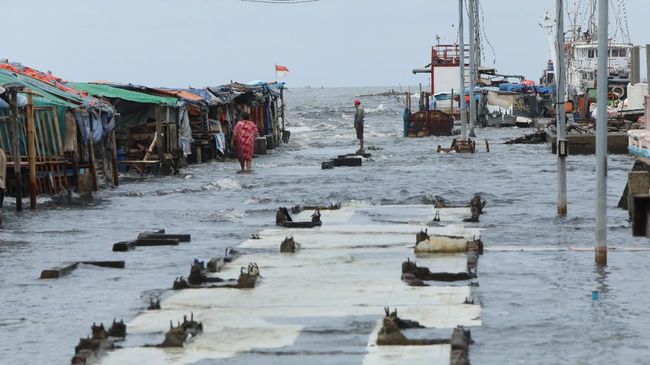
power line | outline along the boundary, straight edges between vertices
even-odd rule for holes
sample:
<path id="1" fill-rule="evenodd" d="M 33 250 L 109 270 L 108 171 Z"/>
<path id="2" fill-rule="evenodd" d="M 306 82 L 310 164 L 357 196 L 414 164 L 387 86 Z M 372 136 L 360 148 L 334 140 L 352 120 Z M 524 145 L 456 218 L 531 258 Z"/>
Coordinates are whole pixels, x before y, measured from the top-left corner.
<path id="1" fill-rule="evenodd" d="M 301 3 L 316 2 L 321 0 L 241 0 L 239 1 L 246 2 L 264 3 L 281 4 L 296 4 Z"/>

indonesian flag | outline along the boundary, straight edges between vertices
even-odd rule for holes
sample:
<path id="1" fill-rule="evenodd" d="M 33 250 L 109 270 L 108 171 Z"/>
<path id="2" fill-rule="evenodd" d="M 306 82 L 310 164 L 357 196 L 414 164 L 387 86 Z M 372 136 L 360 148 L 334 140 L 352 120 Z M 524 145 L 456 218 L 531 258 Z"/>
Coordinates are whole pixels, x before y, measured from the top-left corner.
<path id="1" fill-rule="evenodd" d="M 277 65 L 276 63 L 275 68 L 277 77 L 278 76 L 285 76 L 287 75 L 289 71 L 287 67 L 285 66 Z"/>

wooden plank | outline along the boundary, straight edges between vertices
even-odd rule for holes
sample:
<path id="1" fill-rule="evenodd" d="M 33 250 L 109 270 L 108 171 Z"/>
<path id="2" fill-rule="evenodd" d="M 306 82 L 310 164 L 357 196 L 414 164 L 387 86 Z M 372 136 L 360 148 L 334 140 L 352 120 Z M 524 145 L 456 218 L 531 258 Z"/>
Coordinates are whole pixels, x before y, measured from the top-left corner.
<path id="1" fill-rule="evenodd" d="M 10 94 L 13 129 L 13 148 L 14 154 L 13 158 L 14 166 L 15 185 L 14 194 L 16 198 L 16 210 L 21 213 L 22 209 L 22 185 L 20 161 L 21 158 L 19 140 L 18 111 L 17 90 L 12 90 Z"/>
<path id="2" fill-rule="evenodd" d="M 65 159 L 63 149 L 64 151 L 62 138 L 61 136 L 59 120 L 55 108 L 51 108 L 51 112 L 53 117 L 54 127 L 56 134 L 58 144 L 57 149 L 57 156 L 62 159 Z M 67 180 L 67 174 L 64 174 L 61 170 L 60 166 L 57 166 L 57 174 L 59 177 L 60 186 L 62 190 L 67 190 L 68 185 Z"/>
<path id="3" fill-rule="evenodd" d="M 50 110 L 47 114 L 47 116 L 51 132 L 51 139 L 53 148 L 52 155 L 53 159 L 59 159 L 61 150 L 60 139 L 60 135 L 57 139 L 57 133 L 58 125 L 56 122 L 57 118 L 54 110 Z M 63 177 L 60 171 L 60 166 L 55 166 L 51 166 L 53 172 L 54 180 L 56 183 L 59 191 L 63 191 L 64 189 Z"/>
<path id="4" fill-rule="evenodd" d="M 138 235 L 138 239 L 178 239 L 180 243 L 181 242 L 190 242 L 191 240 L 191 235 L 189 234 L 172 234 L 156 233 L 152 233 L 144 232 Z"/>
<path id="5" fill-rule="evenodd" d="M 136 241 L 136 246 L 163 246 L 178 245 L 180 241 L 179 239 L 175 238 L 138 238 Z"/>
<path id="6" fill-rule="evenodd" d="M 94 191 L 98 191 L 97 175 L 96 170 L 95 160 L 94 149 L 94 145 L 92 141 L 92 137 L 90 137 L 88 142 L 87 145 L 89 149 L 89 162 L 92 181 L 92 190 Z"/>
<path id="7" fill-rule="evenodd" d="M 29 179 L 30 201 L 30 208 L 35 211 L 36 208 L 37 199 L 36 201 L 38 190 L 36 180 L 36 160 L 35 137 L 34 111 L 33 106 L 33 96 L 30 92 L 27 97 L 28 100 L 26 108 L 27 120 L 27 150 L 29 169 Z"/>
<path id="8" fill-rule="evenodd" d="M 62 277 L 69 274 L 76 269 L 79 263 L 77 261 L 72 263 L 65 264 L 61 266 L 49 269 L 46 269 L 41 272 L 40 279 L 53 279 Z"/>
<path id="9" fill-rule="evenodd" d="M 61 265 L 61 266 L 43 270 L 41 273 L 40 279 L 51 279 L 60 278 L 69 274 L 76 269 L 77 269 L 79 264 L 83 264 L 90 265 L 107 268 L 118 268 L 122 269 L 125 268 L 125 262 L 121 260 L 117 261 L 80 261 L 68 263 Z"/>
<path id="10" fill-rule="evenodd" d="M 36 116 L 36 123 L 38 130 L 37 137 L 38 135 L 38 147 L 40 147 L 40 160 L 46 164 L 47 164 L 47 155 L 46 134 L 45 129 L 43 121 L 43 114 L 41 110 Z M 43 183 L 44 188 L 47 188 L 47 192 L 52 193 L 54 188 L 48 178 Z M 49 172 L 47 165 L 41 171 Z"/>

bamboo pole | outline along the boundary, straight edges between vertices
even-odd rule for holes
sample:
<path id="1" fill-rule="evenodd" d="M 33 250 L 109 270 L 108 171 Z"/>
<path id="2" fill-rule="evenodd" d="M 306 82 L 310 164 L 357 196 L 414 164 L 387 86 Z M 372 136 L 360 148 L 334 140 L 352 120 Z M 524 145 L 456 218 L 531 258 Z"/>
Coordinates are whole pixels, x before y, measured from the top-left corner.
<path id="1" fill-rule="evenodd" d="M 95 163 L 94 144 L 91 136 L 88 140 L 87 145 L 89 149 L 89 166 L 91 174 L 92 184 L 92 190 L 96 192 L 97 190 L 98 192 L 98 184 L 96 167 Z"/>
<path id="2" fill-rule="evenodd" d="M 158 137 L 158 142 L 156 146 L 157 150 L 158 158 L 160 164 L 159 169 L 159 173 L 161 172 L 164 161 L 163 153 L 164 153 L 163 149 L 162 134 L 162 105 L 158 105 L 156 109 L 156 121 L 154 141 Z"/>
<path id="3" fill-rule="evenodd" d="M 30 207 L 33 211 L 36 209 L 37 186 L 36 179 L 36 159 L 35 136 L 35 127 L 33 101 L 33 96 L 30 92 L 27 96 L 26 116 L 27 122 L 27 152 L 28 156 L 29 172 Z"/>
<path id="4" fill-rule="evenodd" d="M 111 157 L 112 165 L 113 185 L 115 186 L 119 186 L 119 182 L 118 165 L 117 158 L 116 143 L 115 130 L 113 130 L 111 134 L 111 142 L 112 150 Z"/>
<path id="5" fill-rule="evenodd" d="M 21 157 L 19 141 L 18 110 L 17 90 L 11 90 L 10 93 L 12 126 L 13 130 L 13 147 L 12 156 L 14 164 L 15 189 L 16 205 L 16 209 L 18 212 L 22 212 L 22 191 L 21 164 Z"/>

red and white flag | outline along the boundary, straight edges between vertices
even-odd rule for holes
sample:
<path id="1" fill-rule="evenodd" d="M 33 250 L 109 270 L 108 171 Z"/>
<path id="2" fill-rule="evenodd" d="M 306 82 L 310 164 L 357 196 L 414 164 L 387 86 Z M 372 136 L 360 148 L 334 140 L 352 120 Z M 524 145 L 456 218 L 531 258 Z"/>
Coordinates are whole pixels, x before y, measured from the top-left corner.
<path id="1" fill-rule="evenodd" d="M 275 68 L 276 72 L 276 76 L 280 77 L 281 76 L 285 76 L 287 75 L 289 71 L 287 67 L 285 66 L 277 65 L 276 63 Z"/>

